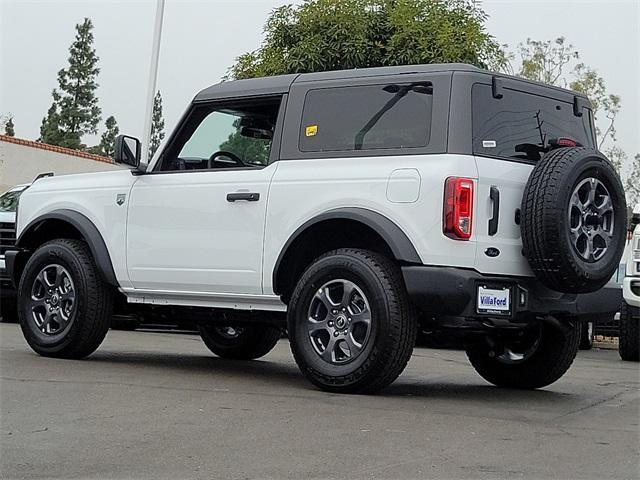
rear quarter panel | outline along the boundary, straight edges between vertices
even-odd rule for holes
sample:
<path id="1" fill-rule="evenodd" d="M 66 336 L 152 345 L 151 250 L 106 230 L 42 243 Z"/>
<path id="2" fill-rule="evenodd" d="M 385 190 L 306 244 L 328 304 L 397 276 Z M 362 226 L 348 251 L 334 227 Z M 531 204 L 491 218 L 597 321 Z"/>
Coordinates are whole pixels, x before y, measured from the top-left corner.
<path id="1" fill-rule="evenodd" d="M 476 253 L 476 241 L 455 241 L 442 234 L 442 220 L 444 185 L 445 179 L 450 176 L 464 176 L 477 180 L 476 165 L 472 156 L 438 154 L 371 157 L 355 157 L 307 160 L 282 160 L 273 178 L 268 201 L 264 254 L 263 285 L 265 293 L 273 293 L 272 277 L 275 264 L 287 241 L 302 224 L 325 212 L 342 207 L 354 207 L 367 209 L 379 213 L 393 221 L 410 239 L 424 264 L 454 266 L 474 268 Z M 414 201 L 393 202 L 388 199 L 387 192 L 390 176 L 399 169 L 415 169 L 419 174 L 418 194 Z M 411 181 L 406 188 L 416 188 Z"/>

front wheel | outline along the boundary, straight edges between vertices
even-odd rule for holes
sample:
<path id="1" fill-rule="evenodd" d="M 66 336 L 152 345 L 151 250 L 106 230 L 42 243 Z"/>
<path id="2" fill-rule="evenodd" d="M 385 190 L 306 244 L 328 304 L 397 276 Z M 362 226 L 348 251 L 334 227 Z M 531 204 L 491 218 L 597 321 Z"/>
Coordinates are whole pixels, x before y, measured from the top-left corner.
<path id="1" fill-rule="evenodd" d="M 295 360 L 303 374 L 315 385 L 325 390 L 342 393 L 371 393 L 383 388 L 395 380 L 406 366 L 416 341 L 417 323 L 415 311 L 410 302 L 398 266 L 385 257 L 370 251 L 344 248 L 330 252 L 317 259 L 304 273 L 297 284 L 288 307 L 288 329 L 291 347 Z"/>
<path id="2" fill-rule="evenodd" d="M 44 244 L 36 250 L 27 263 L 21 277 L 18 294 L 18 310 L 19 320 L 25 339 L 33 350 L 43 356 L 66 358 L 83 358 L 94 352 L 104 339 L 110 326 L 113 303 L 113 293 L 111 287 L 104 282 L 87 245 L 83 241 L 71 239 L 57 239 Z"/>
<path id="3" fill-rule="evenodd" d="M 543 323 L 523 332 L 523 336 L 510 340 L 496 340 L 489 338 L 468 344 L 465 349 L 473 368 L 487 381 L 499 387 L 526 389 L 542 388 L 558 380 L 570 367 L 578 351 L 581 327 L 580 322 L 576 321 L 567 325 L 562 329 L 550 323 Z"/>

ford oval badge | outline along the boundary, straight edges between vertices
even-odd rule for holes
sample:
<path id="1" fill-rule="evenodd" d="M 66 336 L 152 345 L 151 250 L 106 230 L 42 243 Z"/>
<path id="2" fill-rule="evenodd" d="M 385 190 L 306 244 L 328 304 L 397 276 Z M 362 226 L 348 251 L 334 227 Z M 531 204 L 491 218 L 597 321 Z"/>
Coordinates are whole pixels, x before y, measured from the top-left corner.
<path id="1" fill-rule="evenodd" d="M 493 258 L 499 256 L 500 252 L 498 248 L 492 247 L 488 247 L 484 252 L 486 256 Z"/>

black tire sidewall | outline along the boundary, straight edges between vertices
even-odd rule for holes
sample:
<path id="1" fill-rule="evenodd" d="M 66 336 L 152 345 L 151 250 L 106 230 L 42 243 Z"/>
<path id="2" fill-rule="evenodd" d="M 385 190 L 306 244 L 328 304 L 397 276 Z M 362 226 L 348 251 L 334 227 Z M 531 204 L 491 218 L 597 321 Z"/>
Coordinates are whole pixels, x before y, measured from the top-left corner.
<path id="1" fill-rule="evenodd" d="M 364 263 L 353 257 L 339 254 L 320 259 L 305 272 L 299 285 L 300 293 L 294 293 L 296 300 L 290 312 L 288 325 L 291 344 L 295 354 L 301 359 L 307 370 L 328 377 L 344 377 L 343 385 L 354 382 L 366 373 L 360 370 L 370 370 L 373 353 L 384 348 L 381 344 L 388 336 L 389 328 L 389 310 L 384 289 L 374 272 Z M 332 280 L 343 279 L 351 281 L 361 289 L 366 297 L 371 311 L 371 329 L 367 343 L 364 349 L 353 361 L 338 365 L 329 364 L 318 355 L 312 345 L 305 325 L 310 304 L 315 293 L 321 286 Z"/>
<path id="2" fill-rule="evenodd" d="M 82 322 L 85 316 L 88 299 L 86 275 L 82 265 L 72 250 L 63 244 L 51 243 L 42 246 L 33 254 L 27 263 L 21 277 L 18 294 L 19 302 L 18 313 L 19 321 L 24 337 L 33 349 L 42 353 L 55 353 L 63 350 L 75 342 L 80 333 Z M 34 281 L 41 269 L 52 264 L 59 264 L 67 270 L 72 278 L 76 294 L 76 304 L 68 326 L 64 331 L 56 335 L 44 335 L 37 327 L 28 308 L 28 302 Z"/>

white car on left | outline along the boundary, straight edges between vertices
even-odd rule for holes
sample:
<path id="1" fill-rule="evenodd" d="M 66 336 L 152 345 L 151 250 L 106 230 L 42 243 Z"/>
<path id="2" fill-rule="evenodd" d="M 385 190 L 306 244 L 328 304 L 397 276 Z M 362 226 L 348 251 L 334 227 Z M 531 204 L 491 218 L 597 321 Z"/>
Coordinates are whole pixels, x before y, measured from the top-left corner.
<path id="1" fill-rule="evenodd" d="M 5 251 L 14 246 L 16 238 L 16 211 L 19 197 L 31 184 L 22 184 L 14 187 L 4 193 L 0 197 L 0 316 L 3 321 L 16 320 L 16 303 L 15 299 L 16 293 L 14 288 L 5 268 Z"/>

